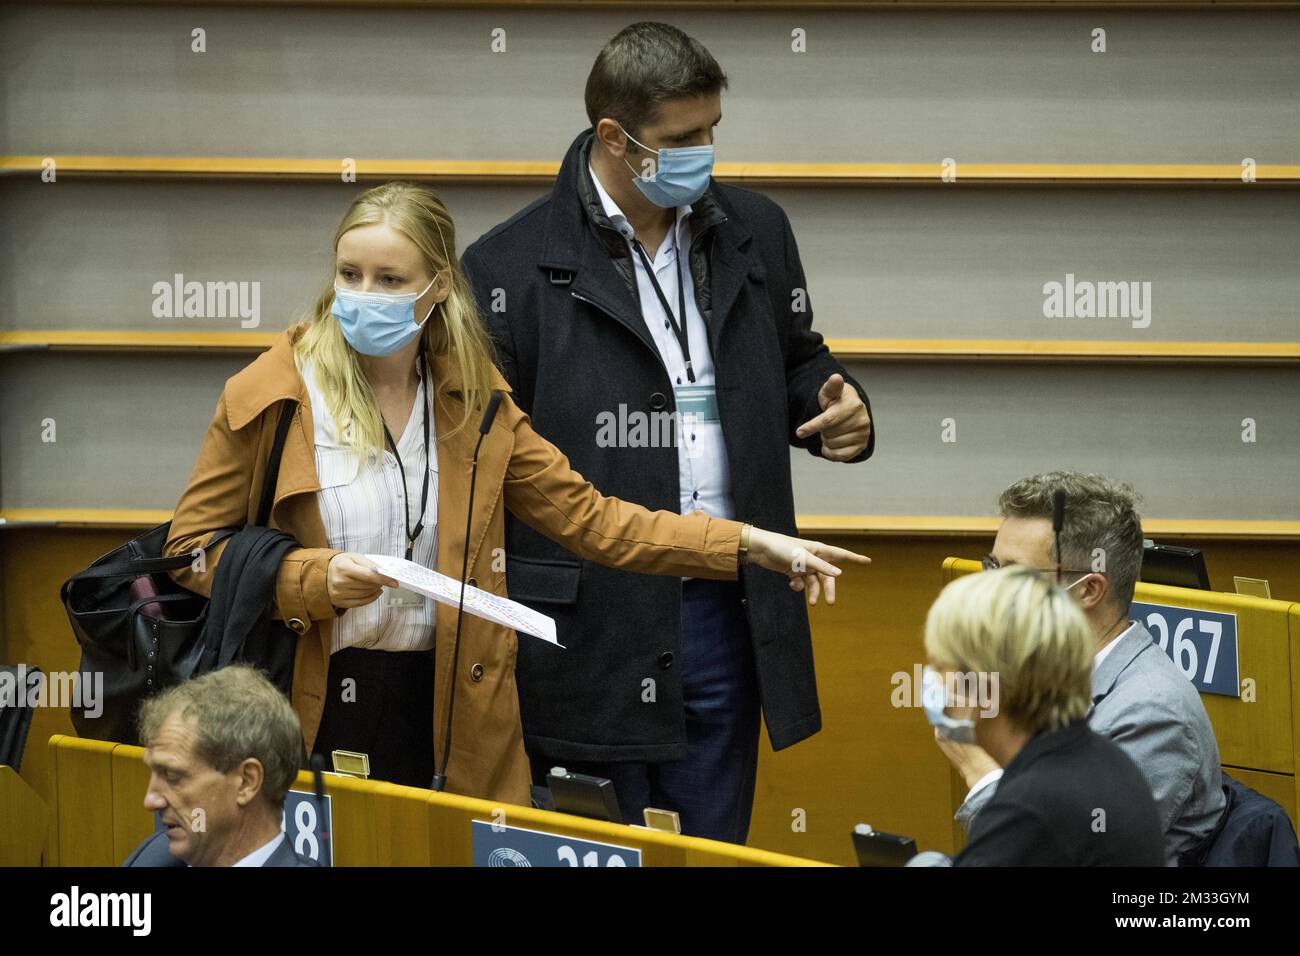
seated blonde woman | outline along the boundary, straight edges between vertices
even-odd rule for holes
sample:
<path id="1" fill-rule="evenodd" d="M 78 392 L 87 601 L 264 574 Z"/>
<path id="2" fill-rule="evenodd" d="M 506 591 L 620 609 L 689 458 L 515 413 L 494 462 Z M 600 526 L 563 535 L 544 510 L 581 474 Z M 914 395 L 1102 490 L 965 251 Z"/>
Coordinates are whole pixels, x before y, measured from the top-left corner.
<path id="1" fill-rule="evenodd" d="M 1149 784 L 1134 763 L 1116 744 L 1090 730 L 1085 720 L 1091 696 L 1092 642 L 1090 629 L 1076 602 L 1046 574 L 1022 566 L 962 577 L 946 586 L 928 613 L 924 639 L 927 658 L 925 709 L 938 738 L 978 744 L 1004 769 L 998 789 L 972 825 L 967 846 L 954 862 L 956 866 L 1026 865 L 1047 866 L 1163 866 L 1163 833 Z"/>
<path id="2" fill-rule="evenodd" d="M 291 693 L 308 752 L 357 751 L 370 755 L 371 777 L 428 788 L 437 769 L 449 791 L 526 805 L 531 794 L 514 673 L 517 648 L 515 631 L 466 614 L 457 648 L 455 609 L 400 587 L 363 555 L 401 556 L 458 579 L 468 540 L 468 584 L 505 596 L 504 508 L 587 560 L 646 573 L 734 580 L 742 560 L 773 570 L 772 584 L 834 599 L 835 561 L 866 562 L 852 552 L 707 516 L 654 511 L 602 495 L 571 468 L 565 456 L 533 430 L 495 366 L 474 296 L 455 258 L 455 226 L 442 201 L 422 187 L 393 182 L 364 192 L 351 204 L 334 236 L 330 279 L 308 319 L 287 329 L 264 354 L 227 381 L 173 520 L 165 553 L 179 556 L 203 545 L 215 530 L 253 522 L 282 398 L 299 401 L 284 449 L 269 524 L 297 539 L 280 564 L 272 614 L 298 634 Z M 204 569 L 172 572 L 179 583 L 206 596 L 228 540 L 210 551 Z M 485 410 L 494 391 L 504 396 L 478 452 L 473 508 L 469 508 L 471 467 Z M 454 744 L 445 758 L 444 732 L 450 708 Z"/>

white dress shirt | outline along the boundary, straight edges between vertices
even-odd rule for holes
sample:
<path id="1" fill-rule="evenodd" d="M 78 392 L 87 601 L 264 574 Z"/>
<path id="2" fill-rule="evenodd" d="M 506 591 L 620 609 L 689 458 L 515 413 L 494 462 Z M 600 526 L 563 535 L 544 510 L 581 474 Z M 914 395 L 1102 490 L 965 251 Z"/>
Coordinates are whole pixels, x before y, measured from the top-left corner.
<path id="1" fill-rule="evenodd" d="M 404 432 L 396 441 L 403 469 L 390 449 L 385 448 L 382 459 L 372 451 L 365 461 L 343 442 L 316 378 L 314 366 L 309 362 L 303 372 L 311 401 L 317 470 L 321 487 L 316 497 L 331 548 L 358 553 L 406 557 L 407 527 L 413 528 L 419 519 L 424 471 L 428 469 L 429 489 L 423 529 L 414 542 L 412 560 L 429 568 L 436 568 L 438 474 L 434 413 L 422 379 Z M 386 588 L 378 599 L 364 606 L 346 609 L 334 622 L 331 653 L 350 647 L 395 651 L 428 650 L 434 646 L 436 615 L 434 599 L 417 595 L 419 603 L 412 606 L 399 605 L 396 589 Z M 430 449 L 424 447 L 422 408 L 428 408 Z"/>
<path id="2" fill-rule="evenodd" d="M 718 518 L 735 519 L 728 460 L 720 421 L 678 420 L 679 509 L 684 515 L 698 509 Z M 676 317 L 686 328 L 696 386 L 714 388 L 715 369 L 704 321 L 696 305 L 688 261 L 691 233 L 689 218 L 691 205 L 677 206 L 674 227 L 668 231 L 657 251 L 645 249 L 662 293 L 674 311 L 678 308 L 679 283 L 684 276 L 685 318 Z M 689 386 L 682 349 L 638 252 L 633 247 L 634 229 L 591 169 L 591 177 L 608 218 L 626 239 L 633 260 L 642 314 L 674 386 Z M 674 232 L 681 261 L 673 246 Z"/>
<path id="3" fill-rule="evenodd" d="M 1096 653 L 1094 660 L 1094 671 L 1099 667 L 1104 659 L 1123 638 L 1136 626 L 1136 622 L 1130 621 L 1128 627 L 1104 646 L 1101 650 Z"/>
<path id="4" fill-rule="evenodd" d="M 999 780 L 1003 773 L 1003 769 L 999 768 L 990 771 L 972 786 L 968 792 L 967 799 L 991 784 Z M 1094 671 L 1099 667 L 1102 661 L 1127 633 L 1135 626 L 1135 622 L 1130 622 L 1129 627 L 1095 654 L 1094 661 Z"/>
<path id="5" fill-rule="evenodd" d="M 234 867 L 262 867 L 275 851 L 282 840 L 286 839 L 284 833 L 277 833 L 269 842 L 233 864 Z"/>

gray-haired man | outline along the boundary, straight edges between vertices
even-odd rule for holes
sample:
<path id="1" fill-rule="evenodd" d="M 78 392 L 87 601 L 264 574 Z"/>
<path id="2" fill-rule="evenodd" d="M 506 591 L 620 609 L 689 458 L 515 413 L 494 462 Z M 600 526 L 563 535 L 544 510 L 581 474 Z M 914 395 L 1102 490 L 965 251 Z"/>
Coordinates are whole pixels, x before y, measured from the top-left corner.
<path id="1" fill-rule="evenodd" d="M 1150 784 L 1164 830 L 1167 865 L 1178 865 L 1181 857 L 1198 849 L 1216 827 L 1225 807 L 1217 742 L 1197 690 L 1153 641 L 1143 624 L 1127 618 L 1142 560 L 1143 536 L 1133 489 L 1100 476 L 1060 471 L 1023 478 L 1001 493 L 999 505 L 1003 519 L 991 554 L 984 559 L 985 568 L 1019 564 L 1055 573 L 1057 565 L 1052 524 L 1054 493 L 1065 491 L 1064 523 L 1060 540 L 1060 582 L 1078 601 L 1091 625 L 1096 640 L 1089 726 L 1118 744 L 1140 768 Z M 990 756 L 978 747 L 940 740 L 939 745 L 971 788 L 956 817 L 966 828 L 991 797 L 1002 772 Z"/>
<path id="2" fill-rule="evenodd" d="M 123 866 L 258 866 L 281 867 L 314 866 L 314 862 L 297 855 L 281 830 L 285 796 L 297 773 L 303 747 L 300 725 L 289 701 L 259 671 L 244 665 L 230 665 L 167 690 L 143 704 L 140 717 L 141 739 L 146 745 L 145 762 L 152 771 L 143 806 L 160 814 L 164 829 L 147 839 L 124 861 Z"/>

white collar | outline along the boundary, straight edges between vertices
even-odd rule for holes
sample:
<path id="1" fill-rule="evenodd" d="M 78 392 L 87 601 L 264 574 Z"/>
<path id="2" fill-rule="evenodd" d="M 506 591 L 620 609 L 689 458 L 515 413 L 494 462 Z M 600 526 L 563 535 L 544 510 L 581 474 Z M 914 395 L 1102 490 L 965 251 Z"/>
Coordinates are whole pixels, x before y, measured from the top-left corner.
<path id="1" fill-rule="evenodd" d="M 1094 658 L 1094 670 L 1099 667 L 1103 660 L 1124 637 L 1137 626 L 1138 622 L 1130 621 L 1128 627 L 1097 652 Z"/>
<path id="2" fill-rule="evenodd" d="M 631 240 L 635 237 L 634 229 L 617 204 L 607 192 L 589 161 L 588 168 L 592 180 L 602 204 L 604 211 L 612 223 L 626 239 Z M 692 207 L 689 203 L 676 207 L 676 226 L 680 229 L 682 222 L 692 213 Z"/>
<path id="3" fill-rule="evenodd" d="M 232 865 L 236 867 L 262 867 L 273 854 L 281 841 L 285 839 L 284 833 L 277 833 L 268 843 L 250 853 Z"/>
<path id="4" fill-rule="evenodd" d="M 341 434 L 330 411 L 328 401 L 319 383 L 314 362 L 307 359 L 300 371 L 307 387 L 311 406 L 314 430 L 314 443 L 319 446 L 333 448 L 352 448 L 343 443 Z M 421 399 L 429 406 L 430 402 L 425 386 L 427 376 L 422 375 L 417 386 L 417 396 L 405 430 L 401 436 L 394 436 L 399 452 L 423 448 L 423 427 L 421 419 Z M 435 440 L 435 414 L 429 410 L 430 442 Z M 372 450 L 371 461 L 376 457 Z"/>
<path id="5" fill-rule="evenodd" d="M 235 867 L 262 867 L 274 852 L 280 841 L 285 838 L 283 832 L 279 832 L 267 843 L 231 865 Z M 187 863 L 187 868 L 191 865 Z"/>

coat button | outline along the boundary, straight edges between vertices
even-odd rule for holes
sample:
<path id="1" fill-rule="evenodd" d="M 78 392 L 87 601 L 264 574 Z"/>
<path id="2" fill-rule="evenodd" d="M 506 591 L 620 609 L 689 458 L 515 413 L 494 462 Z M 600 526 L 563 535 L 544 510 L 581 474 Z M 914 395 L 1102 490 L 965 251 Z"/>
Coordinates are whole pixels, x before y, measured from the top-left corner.
<path id="1" fill-rule="evenodd" d="M 661 410 L 666 407 L 667 401 L 666 396 L 660 392 L 655 392 L 650 397 L 650 405 L 651 409 L 656 411 Z"/>
<path id="2" fill-rule="evenodd" d="M 480 663 L 476 663 L 471 666 L 470 673 L 471 679 L 476 683 L 481 681 L 485 673 L 485 667 Z"/>
<path id="3" fill-rule="evenodd" d="M 295 617 L 290 619 L 287 623 L 288 627 L 297 634 L 302 635 L 307 629 L 306 624 L 300 619 Z"/>
<path id="4" fill-rule="evenodd" d="M 664 651 L 659 657 L 658 662 L 661 669 L 667 669 L 671 667 L 673 662 L 674 656 L 673 652 L 669 651 Z"/>

